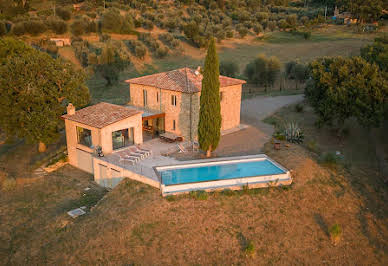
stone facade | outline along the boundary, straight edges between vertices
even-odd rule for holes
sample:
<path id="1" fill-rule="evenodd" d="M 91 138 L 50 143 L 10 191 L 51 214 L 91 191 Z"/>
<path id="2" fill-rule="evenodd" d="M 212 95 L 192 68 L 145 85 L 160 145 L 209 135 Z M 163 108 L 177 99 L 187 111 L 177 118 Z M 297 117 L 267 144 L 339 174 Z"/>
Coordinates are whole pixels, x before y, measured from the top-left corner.
<path id="1" fill-rule="evenodd" d="M 182 136 L 187 140 L 193 140 L 197 139 L 197 131 L 199 119 L 200 99 L 200 92 L 194 93 L 187 93 L 162 89 L 150 86 L 135 84 L 131 83 L 130 86 L 130 104 L 135 106 L 148 108 L 152 110 L 157 110 L 165 113 L 165 130 L 176 134 Z M 241 94 L 242 84 L 240 84 L 219 88 L 222 95 L 221 106 L 222 125 L 220 130 L 225 130 L 237 127 L 240 123 Z M 147 105 L 144 107 L 143 91 L 147 91 Z M 172 96 L 176 96 L 176 105 L 172 105 Z M 175 122 L 175 130 L 174 127 L 174 120 Z"/>

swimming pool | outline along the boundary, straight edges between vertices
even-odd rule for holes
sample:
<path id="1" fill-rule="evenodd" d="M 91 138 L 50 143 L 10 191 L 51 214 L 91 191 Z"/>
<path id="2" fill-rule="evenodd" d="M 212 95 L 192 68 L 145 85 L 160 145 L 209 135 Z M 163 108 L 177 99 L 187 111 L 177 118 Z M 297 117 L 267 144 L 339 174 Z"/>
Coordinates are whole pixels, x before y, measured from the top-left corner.
<path id="1" fill-rule="evenodd" d="M 201 160 L 170 166 L 165 166 L 155 167 L 156 172 L 160 179 L 162 193 L 169 193 L 180 192 L 203 189 L 204 190 L 210 190 L 219 188 L 238 187 L 246 185 L 255 185 L 262 186 L 269 183 L 276 182 L 281 182 L 285 181 L 287 184 L 291 182 L 289 171 L 274 161 L 264 154 L 259 155 L 234 157 L 230 158 L 220 158 L 216 160 Z"/>

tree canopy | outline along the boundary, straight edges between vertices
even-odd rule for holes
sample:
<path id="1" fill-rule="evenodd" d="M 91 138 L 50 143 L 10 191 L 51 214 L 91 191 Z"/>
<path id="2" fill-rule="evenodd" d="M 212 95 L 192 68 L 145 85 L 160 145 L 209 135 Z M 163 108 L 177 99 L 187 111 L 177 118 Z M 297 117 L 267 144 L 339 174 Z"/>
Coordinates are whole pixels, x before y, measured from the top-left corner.
<path id="1" fill-rule="evenodd" d="M 210 153 L 217 148 L 220 139 L 221 119 L 220 93 L 219 89 L 220 87 L 219 76 L 219 62 L 214 39 L 212 38 L 210 41 L 206 57 L 203 71 L 202 90 L 201 89 L 198 134 L 198 138 L 201 150 L 207 151 L 207 156 L 210 156 Z"/>
<path id="2" fill-rule="evenodd" d="M 367 128 L 378 127 L 383 119 L 386 109 L 386 103 L 388 99 L 388 84 L 375 64 L 371 64 L 360 57 L 345 58 L 340 57 L 317 59 L 310 64 L 310 74 L 312 79 L 306 88 L 305 94 L 318 116 L 320 124 L 330 124 L 334 122 L 341 127 L 346 120 L 351 117 L 355 117 L 361 125 Z"/>
<path id="3" fill-rule="evenodd" d="M 368 45 L 365 47 L 361 48 L 361 56 L 366 60 L 371 63 L 375 63 L 379 66 L 382 71 L 388 72 L 388 35 L 378 38 L 376 38 L 373 44 Z"/>
<path id="4" fill-rule="evenodd" d="M 63 126 L 60 117 L 65 111 L 67 103 L 71 102 L 78 107 L 85 106 L 89 101 L 89 93 L 88 88 L 84 85 L 85 79 L 85 74 L 79 70 L 75 70 L 71 64 L 63 62 L 59 59 L 54 59 L 47 54 L 34 49 L 20 41 L 9 38 L 0 39 L 0 90 L 1 94 L 0 101 L 0 126 L 10 140 L 15 137 L 24 138 L 31 143 L 42 143 L 47 144 L 55 141 L 59 134 L 59 129 Z"/>
<path id="5" fill-rule="evenodd" d="M 272 57 L 268 58 L 264 56 L 266 55 L 261 54 L 255 59 L 246 66 L 244 73 L 247 78 L 249 82 L 259 85 L 263 86 L 267 89 L 268 87 L 273 86 L 280 72 L 280 62 L 277 57 Z"/>

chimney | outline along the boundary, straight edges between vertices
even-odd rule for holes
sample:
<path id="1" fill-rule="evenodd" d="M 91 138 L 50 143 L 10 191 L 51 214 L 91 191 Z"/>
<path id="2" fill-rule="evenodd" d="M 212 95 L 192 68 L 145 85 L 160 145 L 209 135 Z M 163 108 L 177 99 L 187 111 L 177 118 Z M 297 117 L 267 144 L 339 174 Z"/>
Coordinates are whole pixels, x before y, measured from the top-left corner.
<path id="1" fill-rule="evenodd" d="M 75 107 L 71 104 L 73 103 L 69 103 L 67 107 L 67 114 L 70 115 L 74 115 L 75 113 Z"/>
<path id="2" fill-rule="evenodd" d="M 195 72 L 196 75 L 199 75 L 200 74 L 201 66 L 198 66 Z"/>

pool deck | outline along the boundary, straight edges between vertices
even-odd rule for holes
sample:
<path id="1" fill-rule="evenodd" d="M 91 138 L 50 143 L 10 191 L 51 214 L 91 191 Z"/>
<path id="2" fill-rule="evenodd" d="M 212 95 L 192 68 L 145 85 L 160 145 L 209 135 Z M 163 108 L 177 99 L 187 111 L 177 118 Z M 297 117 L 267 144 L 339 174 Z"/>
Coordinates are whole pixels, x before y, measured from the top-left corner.
<path id="1" fill-rule="evenodd" d="M 213 191 L 229 189 L 232 190 L 240 190 L 244 188 L 257 188 L 273 186 L 284 186 L 292 184 L 292 179 L 289 171 L 285 168 L 264 154 L 255 154 L 257 155 L 237 156 L 216 158 L 185 161 L 181 161 L 174 165 L 155 166 L 154 169 L 160 181 L 159 172 L 165 170 L 190 167 L 195 166 L 202 166 L 214 163 L 220 164 L 219 162 L 227 164 L 238 162 L 243 162 L 259 160 L 268 160 L 283 171 L 285 173 L 280 174 L 256 176 L 236 178 L 230 179 L 216 180 L 170 185 L 164 185 L 161 181 L 161 190 L 163 196 L 173 195 L 185 193 L 195 190 Z"/>
<path id="2" fill-rule="evenodd" d="M 102 185 L 113 188 L 124 178 L 130 178 L 148 184 L 161 190 L 163 196 L 175 194 L 186 193 L 193 190 L 202 190 L 209 191 L 227 189 L 237 190 L 247 186 L 250 188 L 286 185 L 291 184 L 292 180 L 289 171 L 264 154 L 260 154 L 237 156 L 228 156 L 212 158 L 181 161 L 165 155 L 175 152 L 179 149 L 177 143 L 165 143 L 158 139 L 153 139 L 142 144 L 140 148 L 151 150 L 151 155 L 133 164 L 127 160 L 123 159 L 125 154 L 130 154 L 129 147 L 118 150 L 103 157 L 94 157 L 94 166 L 97 170 L 100 164 L 106 167 L 110 173 L 107 177 L 103 177 L 99 172 L 95 172 L 95 178 L 96 182 Z M 250 161 L 259 159 L 268 160 L 286 173 L 283 174 L 247 177 L 220 180 L 206 181 L 191 183 L 168 185 L 163 184 L 159 172 L 164 169 L 173 168 L 177 168 L 218 164 L 221 162 L 228 164 L 238 162 Z M 178 143 L 183 146 L 186 150 L 190 150 L 190 143 L 186 142 Z M 112 172 L 119 173 L 121 177 L 112 177 Z"/>

